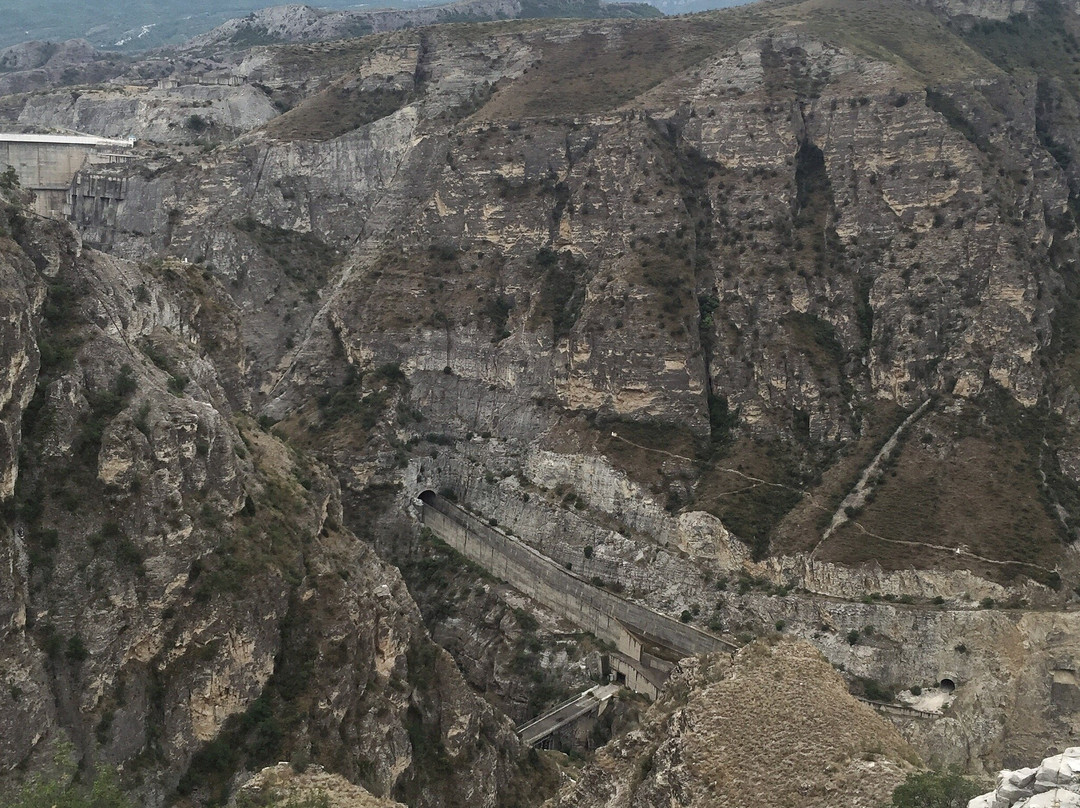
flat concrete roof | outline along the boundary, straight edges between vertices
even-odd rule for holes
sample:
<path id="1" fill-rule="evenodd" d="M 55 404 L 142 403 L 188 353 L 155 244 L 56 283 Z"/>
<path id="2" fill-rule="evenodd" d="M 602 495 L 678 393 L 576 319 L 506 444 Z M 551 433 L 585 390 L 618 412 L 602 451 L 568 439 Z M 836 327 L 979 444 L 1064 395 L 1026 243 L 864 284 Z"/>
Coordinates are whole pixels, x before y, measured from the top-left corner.
<path id="1" fill-rule="evenodd" d="M 135 142 L 134 138 L 124 139 L 112 139 L 90 136 L 45 135 L 31 134 L 16 134 L 0 133 L 0 143 L 35 143 L 59 145 L 109 146 L 123 148 L 132 148 Z"/>

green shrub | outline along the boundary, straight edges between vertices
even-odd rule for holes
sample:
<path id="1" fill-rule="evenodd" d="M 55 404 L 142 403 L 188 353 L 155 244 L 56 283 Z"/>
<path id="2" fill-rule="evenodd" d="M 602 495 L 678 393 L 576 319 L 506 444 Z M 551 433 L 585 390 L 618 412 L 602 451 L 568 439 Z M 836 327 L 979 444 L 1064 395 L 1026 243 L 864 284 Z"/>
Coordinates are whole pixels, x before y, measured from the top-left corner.
<path id="1" fill-rule="evenodd" d="M 119 788 L 114 773 L 104 770 L 97 771 L 89 783 L 74 781 L 74 765 L 69 762 L 62 762 L 57 773 L 47 776 L 36 776 L 17 791 L 0 795 L 0 808 L 130 808 L 131 803 Z"/>
<path id="2" fill-rule="evenodd" d="M 531 633 L 535 632 L 539 627 L 538 622 L 534 616 L 523 609 L 513 606 L 512 611 L 519 626 L 523 631 Z"/>
<path id="3" fill-rule="evenodd" d="M 864 692 L 865 697 L 872 701 L 887 703 L 892 702 L 895 698 L 895 694 L 892 689 L 882 684 L 875 679 L 860 677 L 858 681 Z"/>
<path id="4" fill-rule="evenodd" d="M 129 537 L 121 536 L 117 540 L 116 551 L 117 549 L 117 557 L 123 562 L 136 567 L 141 570 L 141 566 L 144 559 L 142 552 L 136 544 Z"/>
<path id="5" fill-rule="evenodd" d="M 978 785 L 963 777 L 954 773 L 932 772 L 911 773 L 904 783 L 897 787 L 893 792 L 892 803 L 893 808 L 965 808 L 969 800 L 980 793 L 981 789 Z"/>
<path id="6" fill-rule="evenodd" d="M 168 387 L 169 391 L 178 396 L 181 395 L 186 388 L 189 382 L 189 378 L 182 374 L 175 374 L 170 376 L 168 383 Z"/>
<path id="7" fill-rule="evenodd" d="M 137 388 L 137 383 L 131 365 L 123 364 L 113 384 L 113 391 L 116 396 L 121 399 L 125 399 L 134 393 Z"/>
<path id="8" fill-rule="evenodd" d="M 69 638 L 66 646 L 65 655 L 69 661 L 76 665 L 80 664 L 89 657 L 89 652 L 80 636 L 76 634 Z"/>
<path id="9" fill-rule="evenodd" d="M 133 420 L 135 427 L 147 438 L 151 437 L 151 429 L 149 423 L 149 417 L 151 410 L 151 404 L 148 400 L 141 403 Z"/>
<path id="10" fill-rule="evenodd" d="M 12 190 L 20 186 L 19 178 L 15 169 L 13 166 L 9 166 L 0 176 L 0 187 L 4 190 Z"/>

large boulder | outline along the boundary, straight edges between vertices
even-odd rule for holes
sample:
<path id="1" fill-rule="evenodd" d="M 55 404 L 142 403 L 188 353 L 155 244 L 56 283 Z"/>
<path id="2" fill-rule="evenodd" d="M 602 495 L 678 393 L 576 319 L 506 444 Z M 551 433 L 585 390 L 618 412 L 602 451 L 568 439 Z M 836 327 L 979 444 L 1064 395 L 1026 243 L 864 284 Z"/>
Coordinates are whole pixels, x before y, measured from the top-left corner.
<path id="1" fill-rule="evenodd" d="M 998 775 L 996 793 L 998 798 L 1005 801 L 1004 805 L 1010 805 L 1020 800 L 1031 797 L 1035 792 L 1035 782 L 1038 769 L 1029 767 L 1013 771 L 1003 770 Z"/>
<path id="2" fill-rule="evenodd" d="M 1049 757 L 1043 760 L 1037 771 L 1034 791 L 1038 793 L 1045 792 L 1059 787 L 1069 791 L 1080 792 L 1080 747 L 1071 747 L 1060 754 Z"/>
<path id="3" fill-rule="evenodd" d="M 967 808 L 1080 808 L 1080 747 L 1072 747 L 1059 754 L 1044 759 L 1038 768 L 1024 768 L 999 772 L 995 791 L 980 795 L 969 801 Z"/>

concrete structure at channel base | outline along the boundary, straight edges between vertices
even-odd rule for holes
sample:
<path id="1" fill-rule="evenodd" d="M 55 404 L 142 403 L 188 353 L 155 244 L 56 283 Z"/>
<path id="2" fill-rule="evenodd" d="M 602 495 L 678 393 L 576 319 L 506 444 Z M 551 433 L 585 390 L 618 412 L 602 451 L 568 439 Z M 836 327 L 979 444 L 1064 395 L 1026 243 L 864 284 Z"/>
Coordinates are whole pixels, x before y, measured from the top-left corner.
<path id="1" fill-rule="evenodd" d="M 35 192 L 33 208 L 36 213 L 53 218 L 67 218 L 71 212 L 72 183 L 77 173 L 85 167 L 123 162 L 133 159 L 134 139 L 113 139 L 81 135 L 0 134 L 0 171 L 10 167 L 14 168 L 22 188 Z"/>
<path id="2" fill-rule="evenodd" d="M 735 651 L 737 646 L 723 639 L 596 586 L 521 541 L 501 531 L 428 489 L 419 494 L 419 520 L 443 541 L 499 579 L 612 645 L 603 660 L 603 671 L 610 681 L 655 699 L 678 659 L 716 651 Z M 521 739 L 531 745 L 543 745 L 550 735 L 582 716 L 602 709 L 612 694 L 605 689 L 591 688 L 517 728 Z M 942 713 L 924 711 L 906 705 L 888 704 L 857 697 L 878 711 L 894 719 L 937 719 Z M 943 685 L 953 686 L 951 679 L 942 679 Z"/>
<path id="3" fill-rule="evenodd" d="M 528 545 L 490 526 L 429 489 L 419 494 L 421 522 L 453 548 L 520 591 L 614 646 L 605 659 L 605 672 L 615 681 L 652 698 L 656 697 L 676 661 L 684 657 L 720 650 L 731 651 L 736 647 L 725 640 L 598 587 L 574 574 Z"/>

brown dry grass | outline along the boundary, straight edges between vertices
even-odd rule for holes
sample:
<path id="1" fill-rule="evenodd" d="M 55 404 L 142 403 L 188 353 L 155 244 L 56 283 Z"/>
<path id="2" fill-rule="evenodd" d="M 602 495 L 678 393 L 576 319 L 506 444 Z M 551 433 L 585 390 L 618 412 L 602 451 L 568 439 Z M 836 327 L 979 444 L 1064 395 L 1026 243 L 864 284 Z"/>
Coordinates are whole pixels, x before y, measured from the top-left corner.
<path id="1" fill-rule="evenodd" d="M 862 472 L 908 414 L 891 402 L 877 400 L 867 410 L 860 438 L 824 472 L 820 483 L 809 490 L 807 495 L 791 510 L 777 530 L 771 546 L 774 554 L 790 554 L 809 551 L 815 546 L 840 502 L 853 488 Z"/>
<path id="2" fill-rule="evenodd" d="M 656 490 L 666 483 L 670 475 L 690 471 L 702 440 L 689 429 L 678 424 L 634 422 L 628 420 L 594 419 L 567 415 L 544 436 L 543 449 L 564 453 L 586 453 L 605 457 L 614 468 L 621 470 L 634 482 Z M 611 436 L 612 431 L 621 437 L 617 438 Z"/>
<path id="3" fill-rule="evenodd" d="M 785 9 L 784 16 L 808 32 L 862 55 L 894 64 L 918 82 L 940 82 L 993 75 L 998 72 L 994 66 L 946 28 L 941 19 L 927 10 L 901 0 L 881 0 L 872 4 L 859 0 L 808 0 Z"/>
<path id="4" fill-rule="evenodd" d="M 477 121 L 595 113 L 617 108 L 755 33 L 794 27 L 859 54 L 895 64 L 914 84 L 996 74 L 999 70 L 948 29 L 933 14 L 897 0 L 868 4 L 862 0 L 810 0 L 802 3 L 777 2 L 753 4 L 705 14 L 656 21 L 582 26 L 581 34 L 568 40 L 540 42 L 541 60 L 522 77 L 506 85 L 474 117 Z"/>
<path id="5" fill-rule="evenodd" d="M 488 104 L 475 114 L 474 120 L 494 120 L 594 113 L 617 108 L 658 84 L 723 49 L 731 46 L 766 23 L 770 17 L 757 4 L 717 14 L 629 23 L 582 26 L 582 33 L 568 41 L 541 41 L 542 59 L 520 78 L 500 89 Z"/>
<path id="6" fill-rule="evenodd" d="M 928 543 L 966 550 L 993 559 L 1026 562 L 1052 568 L 1063 552 L 1059 526 L 1046 509 L 1038 487 L 1037 459 L 1019 440 L 990 428 L 971 434 L 962 431 L 945 445 L 922 443 L 928 425 L 937 433 L 965 429 L 950 416 L 939 415 L 915 427 L 892 469 L 886 473 L 872 501 L 856 518 L 866 531 L 891 539 Z M 886 568 L 971 569 L 999 580 L 1008 580 L 1019 574 L 1039 578 L 1039 572 L 1031 567 L 982 564 L 963 555 L 879 541 L 850 524 L 837 531 L 819 550 L 820 558 L 851 563 L 874 560 Z"/>
<path id="7" fill-rule="evenodd" d="M 750 440 L 742 440 L 708 464 L 702 473 L 696 486 L 693 508 L 712 513 L 760 556 L 768 546 L 776 528 L 790 511 L 801 501 L 800 482 L 796 472 L 798 463 L 792 451 L 778 442 L 766 445 Z M 772 484 L 759 484 L 748 478 L 755 478 Z"/>
<path id="8" fill-rule="evenodd" d="M 264 128 L 265 134 L 272 138 L 287 141 L 299 140 L 322 141 L 330 140 L 387 116 L 406 105 L 411 97 L 411 92 L 403 89 L 378 89 L 365 91 L 348 86 L 346 81 L 325 89 L 305 100 L 295 108 L 268 122 Z"/>
<path id="9" fill-rule="evenodd" d="M 778 638 L 756 642 L 737 652 L 732 663 L 724 654 L 702 658 L 675 673 L 667 691 L 647 713 L 639 730 L 603 748 L 575 785 L 568 787 L 551 805 L 568 808 L 621 805 L 633 808 L 676 804 L 692 808 L 877 808 L 888 803 L 891 792 L 919 762 L 917 754 L 889 722 L 850 696 L 844 682 L 817 650 L 805 642 Z"/>
<path id="10" fill-rule="evenodd" d="M 834 806 L 840 797 L 847 806 L 886 804 L 893 788 L 904 778 L 903 764 L 917 762 L 917 755 L 890 723 L 850 696 L 843 681 L 816 649 L 804 642 L 782 640 L 772 644 L 760 640 L 739 652 L 731 676 L 692 692 L 685 711 L 693 730 L 679 739 L 689 776 L 707 786 L 708 801 L 698 800 L 693 804 L 721 806 Z M 866 769 L 869 762 L 875 762 L 872 773 Z"/>

